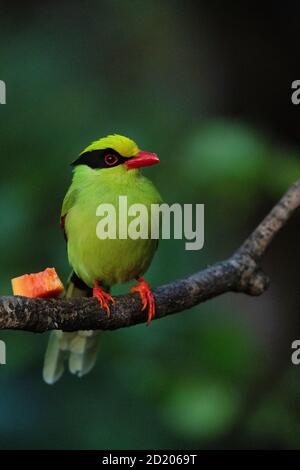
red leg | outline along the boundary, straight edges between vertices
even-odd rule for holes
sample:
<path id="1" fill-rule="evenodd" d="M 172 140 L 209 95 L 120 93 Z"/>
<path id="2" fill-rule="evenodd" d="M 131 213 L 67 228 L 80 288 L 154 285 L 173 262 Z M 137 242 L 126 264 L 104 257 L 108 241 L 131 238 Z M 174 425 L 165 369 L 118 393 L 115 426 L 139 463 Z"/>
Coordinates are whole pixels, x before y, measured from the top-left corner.
<path id="1" fill-rule="evenodd" d="M 139 277 L 135 279 L 139 284 L 131 288 L 131 293 L 139 293 L 141 298 L 142 304 L 142 310 L 144 310 L 148 307 L 148 318 L 147 323 L 149 324 L 154 317 L 155 315 L 155 302 L 154 297 L 149 284 L 141 278 Z"/>
<path id="2" fill-rule="evenodd" d="M 95 281 L 94 287 L 93 290 L 93 297 L 97 298 L 100 303 L 101 307 L 106 309 L 108 314 L 109 317 L 110 315 L 110 308 L 108 302 L 110 302 L 114 303 L 114 300 L 112 296 L 108 293 L 103 290 L 99 285 L 98 281 Z"/>

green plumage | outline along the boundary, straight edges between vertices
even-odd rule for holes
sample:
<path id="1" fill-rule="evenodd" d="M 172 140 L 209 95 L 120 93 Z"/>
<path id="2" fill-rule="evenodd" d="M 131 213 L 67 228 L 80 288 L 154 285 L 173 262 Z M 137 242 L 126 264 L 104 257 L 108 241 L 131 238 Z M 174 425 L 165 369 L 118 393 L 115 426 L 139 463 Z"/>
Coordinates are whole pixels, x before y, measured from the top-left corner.
<path id="1" fill-rule="evenodd" d="M 96 211 L 99 204 L 111 204 L 116 208 L 117 221 L 119 217 L 118 207 L 119 195 L 127 196 L 128 206 L 137 203 L 143 203 L 148 208 L 148 220 L 151 221 L 150 212 L 151 204 L 160 203 L 160 196 L 151 182 L 140 174 L 139 170 L 126 170 L 122 165 L 109 169 L 95 170 L 81 164 L 75 170 L 73 181 L 63 205 L 62 215 L 67 214 L 65 222 L 65 229 L 68 242 L 68 252 L 69 262 L 78 276 L 91 288 L 97 279 L 109 286 L 119 283 L 123 283 L 143 274 L 148 268 L 157 246 L 157 240 L 147 239 L 110 239 L 100 240 L 95 231 L 100 218 L 96 216 Z M 117 222 L 117 234 L 119 226 Z"/>
<path id="2" fill-rule="evenodd" d="M 157 204 L 161 203 L 161 197 L 153 184 L 136 169 L 129 170 L 122 164 L 114 167 L 97 169 L 84 165 L 75 166 L 72 183 L 64 199 L 61 214 L 65 221 L 65 229 L 69 262 L 77 276 L 91 289 L 97 281 L 109 287 L 117 283 L 123 283 L 142 275 L 148 268 L 157 247 L 157 240 L 152 240 L 150 236 L 146 239 L 118 239 L 119 201 L 119 196 L 127 196 L 128 207 L 133 204 L 140 203 L 147 207 L 148 217 L 142 223 L 148 223 L 150 231 L 150 212 L 151 204 Z M 44 370 L 44 378 L 47 383 L 54 383 L 61 375 L 63 371 L 63 363 L 67 350 L 71 353 L 69 359 L 69 367 L 71 372 L 81 376 L 88 372 L 94 364 L 97 350 L 97 333 L 87 332 L 70 333 L 54 332 L 50 340 L 46 356 Z M 97 237 L 96 228 L 100 218 L 96 214 L 97 207 L 101 204 L 111 204 L 115 207 L 117 218 L 117 238 L 101 240 Z M 125 158 L 134 157 L 138 152 L 138 148 L 134 142 L 122 136 L 109 136 L 92 144 L 85 151 L 94 151 L 98 149 L 112 148 Z M 86 295 L 85 291 L 80 291 L 70 284 L 68 297 L 82 295 Z"/>

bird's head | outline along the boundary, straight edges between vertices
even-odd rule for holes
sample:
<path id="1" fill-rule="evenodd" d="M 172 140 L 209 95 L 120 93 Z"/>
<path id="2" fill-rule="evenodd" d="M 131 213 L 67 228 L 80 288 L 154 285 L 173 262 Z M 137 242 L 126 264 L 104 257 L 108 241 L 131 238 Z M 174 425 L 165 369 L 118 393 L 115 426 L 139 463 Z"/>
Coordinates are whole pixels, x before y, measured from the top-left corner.
<path id="1" fill-rule="evenodd" d="M 127 137 L 115 134 L 113 135 L 109 135 L 94 142 L 84 149 L 76 160 L 72 164 L 75 168 L 79 165 L 85 165 L 96 170 L 105 170 L 121 172 L 136 169 L 147 166 L 150 166 L 159 163 L 159 159 L 155 153 L 146 152 L 140 150 L 135 142 Z"/>

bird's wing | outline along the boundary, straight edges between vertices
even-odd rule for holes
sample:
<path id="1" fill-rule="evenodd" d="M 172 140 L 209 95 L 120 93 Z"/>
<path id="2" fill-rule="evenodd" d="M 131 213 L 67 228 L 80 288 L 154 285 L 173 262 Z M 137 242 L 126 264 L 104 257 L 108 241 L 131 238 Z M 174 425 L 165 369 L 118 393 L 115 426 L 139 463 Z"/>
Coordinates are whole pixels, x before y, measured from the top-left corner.
<path id="1" fill-rule="evenodd" d="M 60 222 L 61 227 L 64 232 L 64 235 L 67 242 L 67 238 L 65 228 L 65 221 L 68 213 L 74 205 L 76 202 L 79 190 L 71 187 L 70 187 L 64 199 L 62 206 Z"/>

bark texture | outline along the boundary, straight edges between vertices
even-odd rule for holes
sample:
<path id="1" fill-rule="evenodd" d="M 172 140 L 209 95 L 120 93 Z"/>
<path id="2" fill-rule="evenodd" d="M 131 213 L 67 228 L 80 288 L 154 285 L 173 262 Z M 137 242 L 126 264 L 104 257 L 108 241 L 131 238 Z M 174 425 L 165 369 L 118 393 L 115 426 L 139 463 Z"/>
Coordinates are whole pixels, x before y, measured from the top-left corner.
<path id="1" fill-rule="evenodd" d="M 269 284 L 268 278 L 261 269 L 261 261 L 264 254 L 274 237 L 281 229 L 300 205 L 300 181 L 296 181 L 265 218 L 245 241 L 241 247 L 228 259 L 217 263 L 186 278 L 159 287 L 153 290 L 156 304 L 156 319 L 188 309 L 207 300 L 228 292 L 239 292 L 254 296 L 261 295 L 267 288 Z M 33 299 L 15 296 L 0 296 L 0 329 L 24 330 L 34 332 L 43 332 L 54 329 L 61 329 L 65 331 L 88 330 L 112 330 L 138 324 L 147 321 L 147 313 L 143 311 L 139 296 L 131 294 L 115 297 L 115 302 L 111 307 L 111 316 L 108 318 L 106 311 L 100 309 L 99 302 L 92 298 L 84 298 L 67 300 L 63 299 Z"/>

